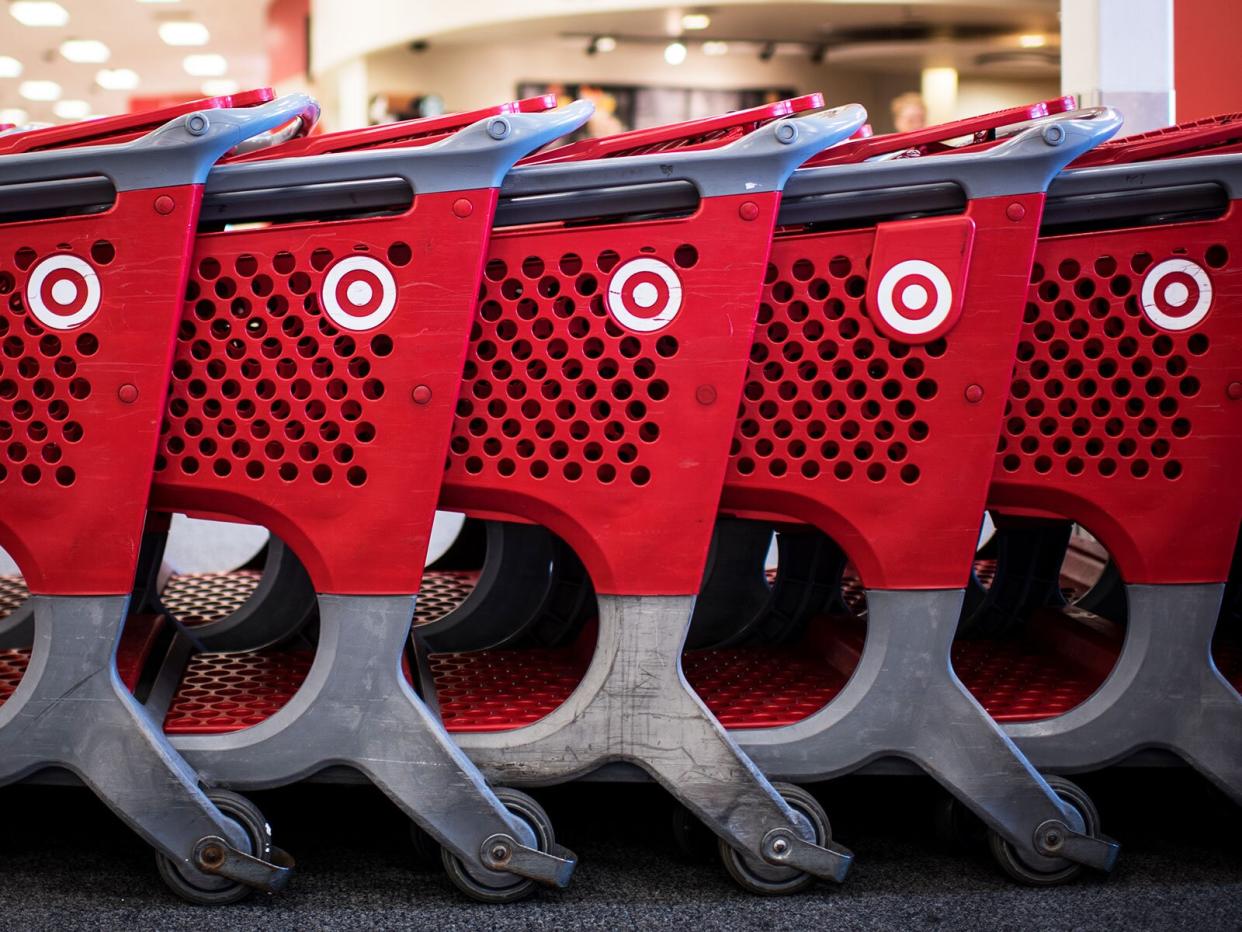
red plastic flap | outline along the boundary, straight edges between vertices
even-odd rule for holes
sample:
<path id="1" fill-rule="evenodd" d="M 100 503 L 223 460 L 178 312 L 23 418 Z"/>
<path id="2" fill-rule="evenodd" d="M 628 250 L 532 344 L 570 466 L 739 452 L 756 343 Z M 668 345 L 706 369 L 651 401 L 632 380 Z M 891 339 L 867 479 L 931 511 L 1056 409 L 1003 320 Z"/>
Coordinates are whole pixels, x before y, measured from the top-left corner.
<path id="1" fill-rule="evenodd" d="M 824 107 L 824 96 L 818 92 L 721 115 L 586 140 L 547 150 L 527 157 L 521 164 L 574 161 L 645 154 L 658 151 L 681 150 L 719 146 L 751 132 L 757 128 L 779 118 Z"/>
<path id="2" fill-rule="evenodd" d="M 1015 124 L 1073 110 L 1078 106 L 1072 95 L 1057 98 L 936 125 L 906 133 L 880 135 L 846 142 L 825 151 L 808 162 L 808 166 L 861 162 L 871 157 L 913 149 L 923 154 L 928 154 L 948 148 L 959 149 L 945 145 L 946 141 L 966 136 L 975 137 L 970 145 L 994 142 L 997 129 Z"/>
<path id="3" fill-rule="evenodd" d="M 964 215 L 922 220 L 882 223 L 877 226 L 866 299 L 867 313 L 879 331 L 892 339 L 908 344 L 928 343 L 947 335 L 962 313 L 964 288 L 975 232 L 974 221 Z"/>
<path id="4" fill-rule="evenodd" d="M 256 106 L 273 100 L 276 94 L 269 88 L 260 88 L 233 95 L 205 98 L 162 109 L 82 121 L 66 125 L 49 127 L 0 137 L 0 153 L 30 152 L 87 145 L 116 144 L 133 140 L 157 128 L 175 117 L 205 109 Z"/>
<path id="5" fill-rule="evenodd" d="M 556 108 L 556 95 L 546 94 L 465 112 L 404 121 L 294 140 L 277 147 L 257 150 L 224 160 L 239 162 L 343 152 L 363 149 L 426 145 L 487 117 L 513 113 L 543 112 Z"/>
<path id="6" fill-rule="evenodd" d="M 1238 150 L 1242 145 L 1242 113 L 1219 115 L 1107 141 L 1082 155 L 1073 163 L 1073 167 L 1083 167 L 1154 160 L 1165 157 L 1177 157 Z"/>

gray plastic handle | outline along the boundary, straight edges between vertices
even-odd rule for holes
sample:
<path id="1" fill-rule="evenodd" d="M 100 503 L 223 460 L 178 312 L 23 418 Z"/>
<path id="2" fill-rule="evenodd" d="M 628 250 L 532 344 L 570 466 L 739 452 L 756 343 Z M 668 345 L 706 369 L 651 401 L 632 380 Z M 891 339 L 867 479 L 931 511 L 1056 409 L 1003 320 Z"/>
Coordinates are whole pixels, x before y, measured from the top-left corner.
<path id="1" fill-rule="evenodd" d="M 1137 163 L 1109 165 L 1089 168 L 1071 169 L 1060 174 L 1050 186 L 1049 197 L 1063 198 L 1126 192 L 1141 194 L 1144 190 L 1208 184 L 1220 185 L 1230 200 L 1242 199 L 1242 153 L 1221 153 Z"/>
<path id="2" fill-rule="evenodd" d="M 584 124 L 595 110 L 589 101 L 577 101 L 565 107 L 546 112 L 498 115 L 482 119 L 446 138 L 425 146 L 376 149 L 221 165 L 211 172 L 206 190 L 208 196 L 321 184 L 336 184 L 403 177 L 417 194 L 497 187 L 518 159 Z"/>
<path id="3" fill-rule="evenodd" d="M 703 197 L 780 191 L 796 168 L 815 154 L 853 134 L 866 120 L 866 110 L 858 104 L 852 104 L 839 108 L 773 122 L 728 145 L 717 149 L 644 155 L 516 167 L 505 180 L 501 195 L 509 198 L 598 188 L 676 181 L 691 181 Z"/>
<path id="4" fill-rule="evenodd" d="M 140 138 L 124 144 L 82 147 L 0 156 L 0 185 L 14 184 L 96 176 L 107 177 L 118 192 L 203 183 L 216 160 L 248 138 L 271 131 L 297 118 L 313 123 L 318 117 L 318 104 L 306 94 L 292 94 L 253 108 L 233 108 L 197 111 L 176 118 Z"/>
<path id="5" fill-rule="evenodd" d="M 809 168 L 796 171 L 785 187 L 785 200 L 856 192 L 864 197 L 867 192 L 890 187 L 951 182 L 959 185 L 969 199 L 1045 192 L 1054 177 L 1079 155 L 1116 133 L 1123 121 L 1118 111 L 1106 107 L 1062 113 L 1040 121 L 987 150 Z"/>

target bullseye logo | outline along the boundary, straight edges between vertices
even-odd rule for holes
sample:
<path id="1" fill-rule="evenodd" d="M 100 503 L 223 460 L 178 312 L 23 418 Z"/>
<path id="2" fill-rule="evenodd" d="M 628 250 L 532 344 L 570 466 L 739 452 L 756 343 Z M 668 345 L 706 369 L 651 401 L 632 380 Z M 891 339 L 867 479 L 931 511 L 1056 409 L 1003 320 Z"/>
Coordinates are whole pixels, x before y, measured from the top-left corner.
<path id="1" fill-rule="evenodd" d="M 397 288 L 392 272 L 378 260 L 365 256 L 351 256 L 338 261 L 326 273 L 321 290 L 321 304 L 328 316 L 336 325 L 351 331 L 369 330 L 380 325 L 391 316 L 396 304 Z"/>
<path id="2" fill-rule="evenodd" d="M 73 255 L 52 255 L 39 262 L 31 272 L 26 288 L 27 304 L 34 317 L 47 328 L 64 331 L 74 329 L 86 323 L 99 310 L 101 298 L 101 285 L 95 269 L 85 261 Z"/>
<path id="3" fill-rule="evenodd" d="M 1203 268 L 1191 261 L 1182 259 L 1168 259 L 1152 267 L 1143 280 L 1140 296 L 1140 303 L 1148 319 L 1160 329 L 1177 332 L 1187 330 L 1199 324 L 1209 312 L 1213 294 L 1211 281 Z"/>
<path id="4" fill-rule="evenodd" d="M 675 271 L 668 264 L 653 258 L 638 258 L 628 261 L 617 268 L 608 286 L 607 305 L 611 314 L 623 327 L 638 332 L 655 332 L 667 326 L 677 317 L 682 305 L 682 285 Z"/>
<path id="5" fill-rule="evenodd" d="M 897 333 L 910 337 L 922 337 L 945 324 L 953 305 L 953 289 L 948 277 L 939 267 L 925 260 L 909 259 L 895 264 L 881 277 L 876 296 L 877 309 L 883 321 Z"/>

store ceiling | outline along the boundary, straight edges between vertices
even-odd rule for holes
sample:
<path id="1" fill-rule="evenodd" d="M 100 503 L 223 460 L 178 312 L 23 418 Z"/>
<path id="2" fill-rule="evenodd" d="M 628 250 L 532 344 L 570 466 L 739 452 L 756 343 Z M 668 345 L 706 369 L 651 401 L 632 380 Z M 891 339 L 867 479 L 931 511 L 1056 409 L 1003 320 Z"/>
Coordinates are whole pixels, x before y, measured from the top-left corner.
<path id="1" fill-rule="evenodd" d="M 30 7 L 14 9 L 10 0 L 0 0 L 0 55 L 15 59 L 21 64 L 21 75 L 0 77 L 0 111 L 19 109 L 30 121 L 63 122 L 70 118 L 56 114 L 73 112 L 81 116 L 125 112 L 131 96 L 201 94 L 206 80 L 231 81 L 243 88 L 263 85 L 267 80 L 267 62 L 264 47 L 265 3 L 254 0 L 173 0 L 169 2 L 143 2 L 139 0 L 56 0 L 69 17 L 63 26 L 24 26 L 12 13 L 30 16 Z M 171 46 L 160 38 L 160 25 L 166 23 L 199 23 L 207 29 L 207 42 L 196 46 Z M 109 54 L 105 62 L 72 62 L 60 51 L 65 40 L 91 40 L 104 43 Z M 185 71 L 184 59 L 191 55 L 218 55 L 224 58 L 225 72 L 217 76 L 192 76 Z M 107 90 L 96 81 L 100 69 L 136 71 L 139 81 L 135 89 Z M 29 100 L 22 95 L 22 83 L 51 81 L 59 86 L 59 100 Z M 11 71 L 13 66 L 0 57 L 0 76 Z M 99 51 L 87 45 L 85 52 Z M 33 88 L 51 93 L 47 87 Z"/>
<path id="2" fill-rule="evenodd" d="M 885 71 L 898 67 L 911 71 L 929 65 L 953 65 L 964 73 L 1035 75 L 1059 72 L 1059 0 L 1002 0 L 947 3 L 836 0 L 831 3 L 773 2 L 713 6 L 709 4 L 513 20 L 436 36 L 430 41 L 439 44 L 560 36 L 565 42 L 587 44 L 593 36 L 614 37 L 617 42 L 666 43 L 676 38 L 694 47 L 706 42 L 725 42 L 732 54 L 755 54 L 769 43 L 775 43 L 774 54 L 803 54 L 822 44 L 824 60 L 833 65 Z M 686 16 L 706 16 L 706 28 L 686 29 Z"/>

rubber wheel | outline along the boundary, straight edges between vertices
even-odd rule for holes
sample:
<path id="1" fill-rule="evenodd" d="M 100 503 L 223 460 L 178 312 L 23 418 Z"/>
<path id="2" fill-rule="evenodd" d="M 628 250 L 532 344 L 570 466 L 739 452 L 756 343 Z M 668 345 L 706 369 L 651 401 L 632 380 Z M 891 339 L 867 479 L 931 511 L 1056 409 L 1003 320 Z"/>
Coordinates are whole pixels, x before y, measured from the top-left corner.
<path id="1" fill-rule="evenodd" d="M 806 889 L 817 880 L 813 875 L 791 868 L 770 865 L 748 854 L 741 853 L 721 838 L 718 843 L 720 857 L 728 873 L 738 885 L 749 892 L 761 895 L 790 895 Z M 794 784 L 774 783 L 774 787 L 788 805 L 810 822 L 814 832 L 814 843 L 821 846 L 832 840 L 831 827 L 824 809 L 810 793 Z"/>
<path id="2" fill-rule="evenodd" d="M 198 905 L 219 906 L 240 902 L 254 892 L 250 887 L 228 879 L 196 872 L 194 877 L 187 876 L 180 865 L 161 853 L 156 853 L 157 867 L 161 878 L 170 889 L 185 901 Z M 235 822 L 242 828 L 250 843 L 250 849 L 247 853 L 265 860 L 270 860 L 272 846 L 270 828 L 261 811 L 245 797 L 227 790 L 208 790 L 206 795 L 222 814 Z"/>
<path id="3" fill-rule="evenodd" d="M 532 880 L 500 872 L 488 872 L 498 879 L 493 882 L 484 881 L 471 874 L 461 860 L 447 849 L 441 849 L 441 856 L 448 877 L 458 889 L 473 899 L 485 903 L 507 903 L 523 899 L 532 894 L 538 885 Z M 511 788 L 497 788 L 493 791 L 509 811 L 524 821 L 534 833 L 538 850 L 551 853 L 555 844 L 555 834 L 550 820 L 543 808 L 531 796 Z"/>
<path id="4" fill-rule="evenodd" d="M 994 831 L 988 830 L 989 849 L 993 857 L 1006 874 L 1018 882 L 1032 886 L 1053 886 L 1069 882 L 1083 871 L 1082 865 L 1056 858 L 1052 863 L 1059 865 L 1049 870 L 1042 870 L 1032 867 L 1022 860 L 1014 846 Z M 1084 833 L 1092 837 L 1098 837 L 1100 833 L 1100 820 L 1098 811 L 1088 795 L 1078 786 L 1069 780 L 1058 777 L 1046 777 L 1047 782 L 1060 799 L 1074 807 L 1082 817 L 1084 825 Z"/>

